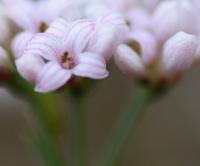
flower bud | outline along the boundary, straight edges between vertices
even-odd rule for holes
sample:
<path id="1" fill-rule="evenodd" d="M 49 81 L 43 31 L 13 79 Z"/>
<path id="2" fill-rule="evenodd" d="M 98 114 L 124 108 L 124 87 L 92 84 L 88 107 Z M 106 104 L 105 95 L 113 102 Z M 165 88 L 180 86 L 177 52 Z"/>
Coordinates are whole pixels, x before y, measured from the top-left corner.
<path id="1" fill-rule="evenodd" d="M 129 46 L 133 47 L 131 48 L 133 49 L 140 54 L 141 57 L 144 64 L 152 64 L 155 60 L 157 56 L 157 44 L 156 40 L 152 34 L 147 31 L 143 30 L 137 30 L 130 33 L 129 38 Z"/>
<path id="2" fill-rule="evenodd" d="M 124 73 L 132 77 L 135 75 L 140 76 L 140 75 L 144 75 L 146 71 L 145 72 L 145 68 L 140 57 L 136 52 L 126 45 L 124 44 L 122 44 L 118 46 L 117 51 L 114 58 L 117 65 L 123 73 Z"/>
<path id="3" fill-rule="evenodd" d="M 151 26 L 157 38 L 163 43 L 176 33 L 180 31 L 182 31 L 193 34 L 197 32 L 197 29 L 199 24 L 197 20 L 195 8 L 191 5 L 190 1 L 184 0 L 180 0 L 182 1 L 165 1 L 161 3 L 160 4 L 155 11 L 152 18 Z"/>
<path id="4" fill-rule="evenodd" d="M 18 72 L 20 73 L 23 78 L 31 82 L 35 82 L 39 72 L 40 72 L 44 64 L 43 60 L 38 56 L 30 55 L 25 55 L 16 60 L 16 64 Z"/>
<path id="5" fill-rule="evenodd" d="M 18 58 L 22 56 L 28 41 L 33 37 L 33 33 L 26 31 L 28 32 L 23 32 L 16 35 L 12 42 L 12 48 L 13 54 L 15 58 Z"/>
<path id="6" fill-rule="evenodd" d="M 197 47 L 197 38 L 193 35 L 188 34 L 183 32 L 180 32 L 176 34 L 167 41 L 164 46 L 163 51 L 161 62 L 161 67 L 163 74 L 170 75 L 182 73 L 190 68 L 194 61 Z"/>

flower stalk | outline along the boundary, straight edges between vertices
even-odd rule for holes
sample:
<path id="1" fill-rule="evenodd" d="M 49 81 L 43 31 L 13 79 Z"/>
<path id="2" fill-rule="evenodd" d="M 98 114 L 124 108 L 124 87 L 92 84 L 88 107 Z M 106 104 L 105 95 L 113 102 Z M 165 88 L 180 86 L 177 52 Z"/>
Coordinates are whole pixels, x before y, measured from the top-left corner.
<path id="1" fill-rule="evenodd" d="M 129 107 L 128 108 L 125 112 L 122 112 L 122 114 L 119 119 L 113 131 L 112 132 L 111 137 L 107 140 L 109 140 L 107 145 L 100 157 L 97 161 L 97 165 L 100 166 L 112 166 L 114 165 L 117 158 L 120 154 L 126 142 L 128 137 L 134 130 L 143 114 L 146 107 L 153 98 L 155 94 L 155 91 L 148 87 L 140 86 L 137 90 L 133 92 L 134 96 Z"/>
<path id="2" fill-rule="evenodd" d="M 31 134 L 31 139 L 32 140 L 28 141 L 32 146 L 34 150 L 38 153 L 38 155 L 42 161 L 44 166 L 65 166 L 64 161 L 61 155 L 59 144 L 59 139 L 62 131 L 61 122 L 61 109 L 62 111 L 61 105 L 56 95 L 52 94 L 43 94 L 35 93 L 32 86 L 22 79 L 15 73 L 14 72 L 10 78 L 10 80 L 6 81 L 6 85 L 7 85 L 9 90 L 10 90 L 16 94 L 20 95 L 26 100 L 27 100 L 32 108 L 33 114 L 36 120 L 36 121 L 38 129 L 37 133 Z"/>

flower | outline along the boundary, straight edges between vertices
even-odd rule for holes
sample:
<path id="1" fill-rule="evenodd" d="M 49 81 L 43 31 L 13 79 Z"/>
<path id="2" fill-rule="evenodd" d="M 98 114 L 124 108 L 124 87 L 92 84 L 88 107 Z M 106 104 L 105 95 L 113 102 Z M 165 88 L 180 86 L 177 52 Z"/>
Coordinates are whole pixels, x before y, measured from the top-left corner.
<path id="1" fill-rule="evenodd" d="M 125 42 L 122 44 L 118 45 L 114 58 L 117 65 L 122 71 L 124 73 L 132 77 L 137 76 L 139 79 L 154 85 L 159 85 L 165 81 L 165 83 L 170 83 L 171 81 L 175 81 L 180 78 L 199 61 L 200 57 L 198 44 L 200 40 L 198 33 L 199 27 L 199 23 L 196 19 L 196 15 L 197 13 L 196 9 L 190 1 L 186 0 L 182 1 L 167 1 L 159 2 L 157 7 L 150 13 L 146 11 L 148 13 L 149 21 L 144 21 L 144 24 L 140 24 L 143 26 L 136 25 L 134 28 L 135 19 L 132 19 L 133 22 L 131 24 L 133 25 L 127 35 Z M 145 7 L 141 9 L 145 12 Z M 166 19 L 166 14 L 168 16 Z"/>
<path id="2" fill-rule="evenodd" d="M 4 7 L 7 12 L 7 15 L 22 29 L 26 31 L 30 31 L 34 33 L 40 32 L 44 32 L 47 28 L 50 23 L 60 16 L 61 16 L 63 11 L 69 8 L 70 4 L 69 1 L 63 0 L 56 0 L 58 1 L 51 0 L 41 1 L 21 0 L 4 0 Z"/>
<path id="3" fill-rule="evenodd" d="M 95 22 L 87 20 L 79 20 L 69 24 L 63 20 L 59 19 L 51 24 L 45 33 L 41 33 L 37 34 L 29 41 L 27 46 L 22 57 L 16 60 L 17 69 L 22 76 L 23 77 L 28 80 L 34 82 L 36 86 L 35 90 L 39 92 L 47 92 L 55 90 L 59 88 L 68 82 L 72 76 L 85 77 L 95 79 L 102 79 L 108 76 L 108 72 L 106 69 L 106 64 L 104 58 L 100 55 L 94 52 L 89 51 L 87 45 L 95 30 L 96 25 Z"/>
<path id="4" fill-rule="evenodd" d="M 170 76 L 170 75 L 177 74 L 181 74 L 185 71 L 189 69 L 192 65 L 194 61 L 195 57 L 195 53 L 197 49 L 197 47 L 198 41 L 196 36 L 188 34 L 183 32 L 179 32 L 173 36 L 168 40 L 166 42 L 164 46 L 163 51 L 160 68 L 161 68 L 163 73 Z"/>

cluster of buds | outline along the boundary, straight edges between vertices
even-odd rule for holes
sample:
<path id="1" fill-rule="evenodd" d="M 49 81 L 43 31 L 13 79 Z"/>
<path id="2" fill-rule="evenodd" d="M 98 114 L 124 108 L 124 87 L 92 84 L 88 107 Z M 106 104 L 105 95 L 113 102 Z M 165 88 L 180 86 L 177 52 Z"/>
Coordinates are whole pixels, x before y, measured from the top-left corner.
<path id="1" fill-rule="evenodd" d="M 199 35 L 200 29 L 200 21 L 198 17 L 200 5 L 199 1 L 195 0 L 167 0 L 163 1 L 155 0 L 113 0 L 109 1 L 105 0 L 76 0 L 72 1 L 68 0 L 41 0 L 37 1 L 29 0 L 4 0 L 3 6 L 8 17 L 15 23 L 18 28 L 18 33 L 14 36 L 11 46 L 15 61 L 17 70 L 23 78 L 31 82 L 35 85 L 35 90 L 39 92 L 47 92 L 56 90 L 65 85 L 73 78 L 77 77 L 95 79 L 101 79 L 106 78 L 109 74 L 106 68 L 106 62 L 113 56 L 117 65 L 124 73 L 141 81 L 154 85 L 169 84 L 179 79 L 190 69 L 197 64 L 200 59 Z M 1 26 L 7 35 L 8 28 L 4 28 L 4 19 L 0 18 Z M 3 46 L 1 38 L 0 43 Z"/>
<path id="2" fill-rule="evenodd" d="M 198 13 L 197 5 L 193 2 L 188 0 L 176 1 L 167 1 L 155 2 L 153 8 L 151 4 L 151 10 L 145 9 L 145 4 L 141 5 L 134 11 L 129 14 L 127 18 L 131 26 L 131 29 L 127 35 L 127 41 L 118 46 L 115 56 L 115 60 L 117 64 L 122 71 L 130 76 L 134 76 L 148 84 L 157 85 L 169 84 L 180 79 L 184 74 L 198 63 L 199 55 L 198 51 L 199 31 L 200 33 L 199 24 L 200 22 L 196 16 Z"/>

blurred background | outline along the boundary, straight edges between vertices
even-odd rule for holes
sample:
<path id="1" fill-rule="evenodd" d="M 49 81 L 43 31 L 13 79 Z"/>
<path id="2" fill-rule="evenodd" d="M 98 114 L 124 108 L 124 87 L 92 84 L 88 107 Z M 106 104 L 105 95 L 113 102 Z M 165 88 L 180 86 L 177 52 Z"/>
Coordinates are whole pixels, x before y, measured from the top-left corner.
<path id="1" fill-rule="evenodd" d="M 200 71 L 197 70 L 192 72 L 169 93 L 164 97 L 149 107 L 139 126 L 130 139 L 126 147 L 126 151 L 122 156 L 119 161 L 122 166 L 200 166 L 200 79 L 199 75 Z M 91 92 L 87 99 L 87 116 L 89 160 L 91 164 L 95 157 L 98 153 L 106 139 L 117 117 L 129 101 L 131 87 L 135 85 L 125 76 L 121 74 L 114 66 L 110 77 L 100 82 L 98 86 Z M 30 148 L 24 141 L 27 132 L 31 125 L 28 114 L 29 106 L 2 89 L 0 92 L 0 160 L 1 166 L 34 166 L 39 165 L 38 159 L 35 157 Z"/>

